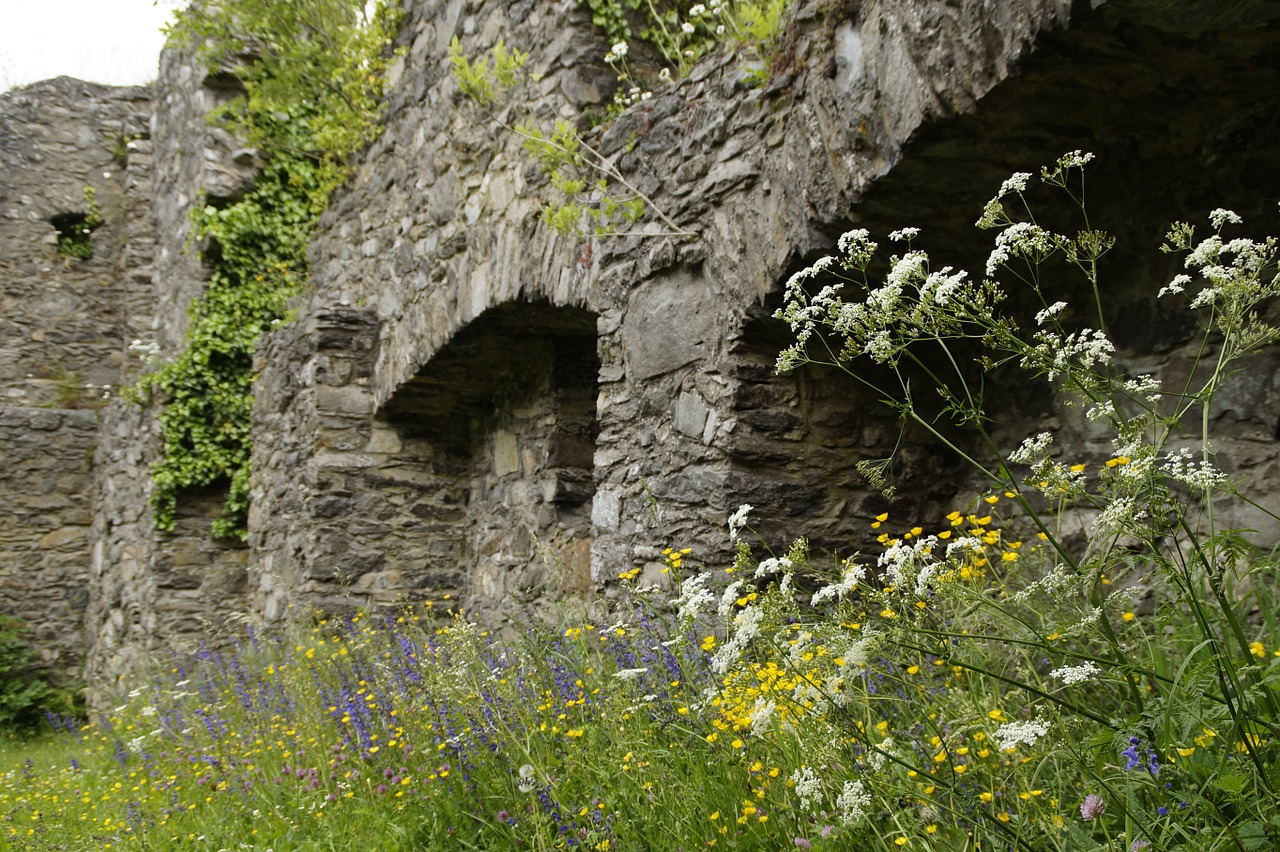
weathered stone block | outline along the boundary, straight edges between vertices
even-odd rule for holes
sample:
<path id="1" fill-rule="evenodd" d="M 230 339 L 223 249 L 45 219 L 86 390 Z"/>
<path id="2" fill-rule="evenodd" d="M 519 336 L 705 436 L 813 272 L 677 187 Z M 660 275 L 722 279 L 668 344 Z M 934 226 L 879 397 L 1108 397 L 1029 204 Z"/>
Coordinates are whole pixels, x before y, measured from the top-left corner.
<path id="1" fill-rule="evenodd" d="M 705 281 L 686 274 L 665 276 L 641 286 L 633 295 L 621 328 L 621 337 L 626 351 L 628 373 L 633 381 L 643 381 L 712 356 L 723 336 L 722 326 L 717 313 L 717 302 Z"/>
<path id="2" fill-rule="evenodd" d="M 372 398 L 366 389 L 355 386 L 334 387 L 322 385 L 316 388 L 316 405 L 319 412 L 324 412 L 362 416 L 368 416 L 372 410 Z"/>
<path id="3" fill-rule="evenodd" d="M 493 434 L 494 474 L 500 477 L 519 472 L 521 468 L 521 459 L 520 448 L 515 435 L 504 430 L 498 430 Z"/>
<path id="4" fill-rule="evenodd" d="M 690 437 L 701 439 L 711 410 L 697 393 L 682 392 L 677 400 L 674 415 L 674 425 L 676 430 Z"/>

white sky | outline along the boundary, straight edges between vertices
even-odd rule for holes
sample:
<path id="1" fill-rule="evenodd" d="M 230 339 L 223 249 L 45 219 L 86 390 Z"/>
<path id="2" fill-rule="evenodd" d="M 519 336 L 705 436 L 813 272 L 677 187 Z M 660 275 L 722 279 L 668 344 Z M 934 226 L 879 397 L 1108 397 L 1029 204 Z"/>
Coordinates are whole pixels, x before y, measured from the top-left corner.
<path id="1" fill-rule="evenodd" d="M 0 91 L 39 80 L 66 75 L 94 82 L 118 85 L 143 84 L 155 79 L 163 37 L 158 29 L 170 18 L 173 8 L 185 5 L 184 0 L 0 0 Z"/>

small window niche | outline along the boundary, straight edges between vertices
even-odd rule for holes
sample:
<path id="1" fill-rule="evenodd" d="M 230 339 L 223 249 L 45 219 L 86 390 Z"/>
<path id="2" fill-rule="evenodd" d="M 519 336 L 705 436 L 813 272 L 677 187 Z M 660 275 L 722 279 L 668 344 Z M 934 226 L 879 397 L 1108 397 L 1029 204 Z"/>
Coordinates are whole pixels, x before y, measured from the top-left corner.
<path id="1" fill-rule="evenodd" d="M 92 187 L 85 187 L 84 194 L 87 212 L 67 212 L 54 215 L 50 220 L 57 233 L 57 253 L 61 258 L 86 260 L 93 257 L 94 253 L 92 238 L 92 232 L 102 224 L 101 212 Z"/>

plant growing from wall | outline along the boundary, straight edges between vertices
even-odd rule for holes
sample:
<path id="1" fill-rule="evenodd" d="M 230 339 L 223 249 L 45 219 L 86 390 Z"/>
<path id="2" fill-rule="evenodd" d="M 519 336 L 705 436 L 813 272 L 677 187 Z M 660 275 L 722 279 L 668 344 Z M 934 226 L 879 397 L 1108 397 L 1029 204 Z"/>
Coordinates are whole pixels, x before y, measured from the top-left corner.
<path id="1" fill-rule="evenodd" d="M 23 633 L 25 625 L 20 619 L 7 615 L 0 615 L 0 731 L 34 727 L 39 721 L 42 708 L 54 697 L 55 692 L 49 685 L 33 661 L 33 655 Z"/>
<path id="2" fill-rule="evenodd" d="M 508 49 L 501 40 L 488 55 L 470 61 L 455 36 L 450 49 L 450 58 L 459 88 L 504 129 L 521 136 L 526 150 L 557 191 L 543 209 L 544 222 L 562 234 L 614 236 L 650 212 L 677 236 L 694 236 L 655 206 L 653 202 L 618 170 L 616 162 L 591 146 L 571 123 L 559 119 L 552 128 L 542 128 L 531 121 L 507 122 L 499 106 L 510 103 L 526 79 L 527 54 Z M 672 70 L 683 76 L 697 60 L 723 45 L 750 51 L 770 42 L 780 33 L 789 0 L 747 1 L 711 0 L 707 3 L 659 2 L 652 0 L 580 0 L 591 8 L 593 20 L 613 43 L 603 60 L 617 71 L 620 84 L 609 110 L 610 118 L 652 96 L 647 84 L 628 61 L 633 19 L 641 23 L 640 38 L 654 46 L 668 64 L 657 74 L 657 83 L 672 82 Z"/>
<path id="3" fill-rule="evenodd" d="M 653 202 L 619 171 L 614 162 L 587 144 L 571 124 L 560 119 L 549 133 L 531 122 L 510 123 L 498 113 L 498 106 L 528 81 L 525 67 L 528 55 L 517 50 L 508 51 L 503 41 L 499 41 L 488 55 L 472 61 L 468 59 L 455 35 L 450 48 L 450 59 L 460 90 L 486 112 L 489 118 L 504 129 L 522 137 L 525 149 L 558 192 L 558 197 L 547 202 L 543 212 L 543 221 L 560 233 L 580 236 L 589 232 L 601 236 L 618 234 L 619 228 L 635 223 L 650 209 L 676 235 L 692 235 L 654 206 Z"/>
<path id="4" fill-rule="evenodd" d="M 93 257 L 94 252 L 91 236 L 93 231 L 103 223 L 101 209 L 96 199 L 95 189 L 91 186 L 87 186 L 82 190 L 87 212 L 83 214 L 62 214 L 54 218 L 54 224 L 58 231 L 57 252 L 60 257 L 85 260 Z"/>
<path id="5" fill-rule="evenodd" d="M 604 237 L 615 235 L 651 212 L 676 235 L 695 236 L 674 222 L 618 170 L 616 163 L 589 145 L 573 125 L 560 119 L 548 130 L 530 122 L 509 124 L 498 109 L 526 80 L 525 64 L 529 56 L 498 42 L 488 56 L 470 61 L 455 36 L 448 54 L 461 92 L 481 107 L 494 123 L 524 139 L 525 148 L 558 193 L 543 209 L 543 221 L 560 233 Z M 755 50 L 779 35 L 790 0 L 710 0 L 706 3 L 641 0 L 579 0 L 591 8 L 591 19 L 614 44 L 603 58 L 618 74 L 619 86 L 608 112 L 609 118 L 652 97 L 647 84 L 626 61 L 632 38 L 631 20 L 639 20 L 640 38 L 654 46 L 667 64 L 658 74 L 657 83 L 672 82 L 672 69 L 682 76 L 701 58 L 724 44 L 740 50 Z"/>
<path id="6" fill-rule="evenodd" d="M 193 211 L 193 241 L 207 245 L 202 257 L 210 271 L 206 292 L 189 306 L 190 324 L 184 347 L 177 359 L 143 378 L 143 387 L 159 392 L 166 405 L 159 418 L 164 432 L 164 457 L 152 466 L 155 528 L 172 531 L 179 494 L 184 489 L 223 483 L 230 487 L 222 515 L 212 526 L 215 536 L 244 538 L 248 505 L 253 350 L 260 335 L 285 319 L 288 300 L 306 278 L 306 244 L 331 193 L 348 175 L 350 157 L 377 136 L 385 70 L 394 55 L 389 46 L 399 17 L 381 0 L 370 9 L 356 0 L 232 0 L 181 12 L 169 33 L 169 44 L 192 47 L 212 71 L 224 68 L 230 57 L 251 56 L 234 70 L 247 90 L 209 117 L 258 150 L 267 164 L 249 192 L 233 202 L 213 199 Z"/>
<path id="7" fill-rule="evenodd" d="M 656 48 L 670 68 L 682 76 L 700 59 L 726 44 L 738 50 L 753 51 L 769 43 L 781 32 L 790 0 L 706 0 L 702 2 L 678 0 L 578 0 L 591 9 L 593 22 L 603 30 L 614 46 L 605 60 L 619 70 L 621 77 L 634 85 L 636 80 L 627 65 L 628 46 L 638 35 L 632 30 L 631 22 L 639 22 L 638 38 Z"/>

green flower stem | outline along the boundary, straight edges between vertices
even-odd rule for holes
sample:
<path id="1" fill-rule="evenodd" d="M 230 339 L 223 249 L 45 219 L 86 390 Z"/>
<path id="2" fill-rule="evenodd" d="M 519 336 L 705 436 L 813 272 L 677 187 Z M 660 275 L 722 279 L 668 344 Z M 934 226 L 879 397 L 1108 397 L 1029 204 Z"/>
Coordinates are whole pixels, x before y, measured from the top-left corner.
<path id="1" fill-rule="evenodd" d="M 1040 698 L 1073 713 L 1083 716 L 1111 730 L 1120 730 L 1105 718 L 1084 707 L 1080 707 L 1028 683 L 1009 677 L 976 664 L 958 661 L 948 656 L 948 663 L 988 677 Z M 907 642 L 901 642 L 902 647 L 925 654 L 934 653 L 933 650 Z"/>

